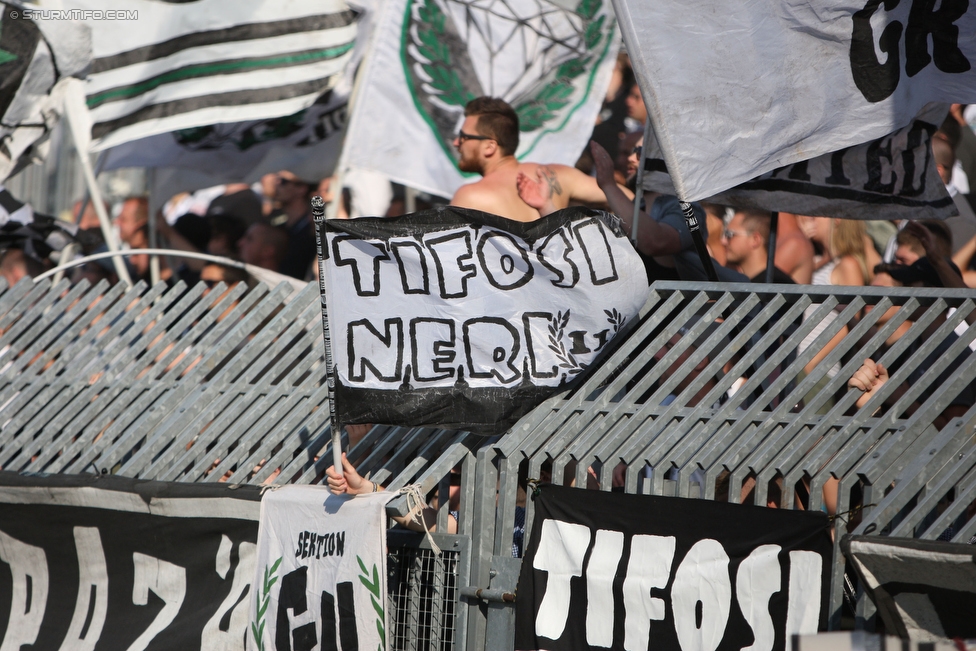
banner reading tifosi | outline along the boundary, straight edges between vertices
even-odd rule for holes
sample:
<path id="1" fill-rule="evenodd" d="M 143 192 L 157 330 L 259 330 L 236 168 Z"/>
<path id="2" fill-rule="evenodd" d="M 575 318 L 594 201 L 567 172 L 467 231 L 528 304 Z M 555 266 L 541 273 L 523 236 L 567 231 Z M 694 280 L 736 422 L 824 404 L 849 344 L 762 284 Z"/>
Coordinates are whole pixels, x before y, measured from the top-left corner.
<path id="1" fill-rule="evenodd" d="M 624 234 L 615 216 L 582 208 L 561 210 L 533 223 L 520 223 L 478 211 L 444 208 L 391 219 L 327 220 L 327 301 L 336 376 L 336 405 L 338 422 L 442 426 L 484 433 L 501 433 L 550 394 L 572 381 L 596 359 L 613 337 L 629 325 L 647 299 L 648 288 L 641 260 Z"/>
<path id="2" fill-rule="evenodd" d="M 252 620 L 248 637 L 248 648 L 252 650 L 387 651 L 385 504 L 397 493 L 381 492 L 356 496 L 334 496 L 324 487 L 286 486 L 267 493 L 262 501 L 257 570 L 251 601 Z"/>
<path id="3" fill-rule="evenodd" d="M 21 477 L 9 472 L 0 474 L 0 637 L 3 649 L 68 650 L 72 651 L 146 649 L 243 651 L 248 619 L 248 596 L 254 569 L 260 495 L 258 487 L 137 481 L 118 477 L 84 476 Z"/>
<path id="4" fill-rule="evenodd" d="M 792 511 L 691 499 L 618 494 L 545 485 L 535 499 L 536 515 L 527 554 L 524 559 L 517 592 L 515 648 L 561 651 L 599 647 L 637 651 L 682 651 L 783 650 L 793 634 L 813 633 L 826 625 L 831 545 L 825 513 Z"/>

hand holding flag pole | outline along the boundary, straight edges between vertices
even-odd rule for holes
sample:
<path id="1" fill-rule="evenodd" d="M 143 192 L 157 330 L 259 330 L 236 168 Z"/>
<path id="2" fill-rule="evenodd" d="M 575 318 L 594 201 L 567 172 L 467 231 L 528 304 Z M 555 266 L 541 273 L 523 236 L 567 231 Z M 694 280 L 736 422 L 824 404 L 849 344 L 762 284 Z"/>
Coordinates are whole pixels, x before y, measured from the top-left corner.
<path id="1" fill-rule="evenodd" d="M 318 274 L 322 316 L 326 371 L 327 395 L 330 411 L 330 419 L 332 435 L 333 466 L 337 469 L 342 468 L 341 426 L 336 419 L 336 411 L 334 401 L 335 379 L 326 293 L 326 275 L 325 262 L 328 258 L 327 244 L 322 230 L 325 219 L 325 202 L 321 196 L 316 195 L 311 198 L 311 209 L 313 218 L 317 251 Z"/>

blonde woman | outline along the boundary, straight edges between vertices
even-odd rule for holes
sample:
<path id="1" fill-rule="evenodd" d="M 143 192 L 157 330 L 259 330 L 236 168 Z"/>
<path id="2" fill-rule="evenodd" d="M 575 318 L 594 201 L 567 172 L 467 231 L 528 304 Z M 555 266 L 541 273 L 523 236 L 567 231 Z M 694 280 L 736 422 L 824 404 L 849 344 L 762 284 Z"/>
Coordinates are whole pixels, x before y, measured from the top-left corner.
<path id="1" fill-rule="evenodd" d="M 863 286 L 871 283 L 874 258 L 881 261 L 874 248 L 866 246 L 867 234 L 863 222 L 833 218 L 798 216 L 801 228 L 810 239 L 821 247 L 823 254 L 816 262 L 811 284 L 821 286 Z M 848 331 L 846 324 L 804 367 L 805 374 L 809 375 L 841 341 Z M 810 347 L 815 339 L 833 323 L 837 316 L 837 312 L 831 312 L 804 338 L 799 347 L 800 354 Z M 840 370 L 840 362 L 832 365 L 806 398 L 808 403 Z M 805 314 L 805 318 L 810 318 L 817 309 L 818 305 L 810 305 Z M 823 413 L 832 406 L 833 400 L 827 400 L 819 411 Z M 868 248 L 874 256 L 869 256 Z"/>

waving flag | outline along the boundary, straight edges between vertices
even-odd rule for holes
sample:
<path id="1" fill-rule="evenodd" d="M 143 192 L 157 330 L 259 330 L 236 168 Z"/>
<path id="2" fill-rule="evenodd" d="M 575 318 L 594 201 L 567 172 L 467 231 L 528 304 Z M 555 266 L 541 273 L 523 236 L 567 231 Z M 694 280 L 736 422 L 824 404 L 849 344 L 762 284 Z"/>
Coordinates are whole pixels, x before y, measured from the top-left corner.
<path id="1" fill-rule="evenodd" d="M 91 60 L 91 47 L 88 28 L 69 21 L 49 21 L 29 18 L 20 5 L 0 3 L 0 138 L 0 183 L 46 153 L 47 139 L 62 110 L 64 87 L 68 78 L 81 73 Z"/>
<path id="2" fill-rule="evenodd" d="M 343 155 L 345 164 L 382 172 L 399 183 L 447 197 L 467 180 L 456 167 L 456 153 L 451 144 L 463 119 L 464 104 L 482 94 L 503 98 L 515 108 L 520 118 L 521 140 L 516 156 L 525 160 L 573 164 L 588 140 L 612 72 L 619 41 L 609 0 L 582 0 L 572 3 L 543 0 L 388 0 L 377 15 L 377 32 L 386 38 L 376 39 L 350 120 L 348 141 L 354 145 Z"/>
<path id="3" fill-rule="evenodd" d="M 88 21 L 92 29 L 95 58 L 86 88 L 87 102 L 92 118 L 93 149 L 102 149 L 151 135 L 221 123 L 230 123 L 291 115 L 311 105 L 319 95 L 339 84 L 353 55 L 356 35 L 356 13 L 340 0 L 237 0 L 229 4 L 220 0 L 199 0 L 195 2 L 159 2 L 151 0 L 62 0 L 62 10 L 79 10 L 82 18 L 96 12 L 113 12 L 122 19 Z"/>
<path id="4" fill-rule="evenodd" d="M 764 0 L 613 0 L 623 36 L 678 196 L 687 201 L 704 199 L 770 171 L 883 137 L 908 125 L 928 102 L 976 102 L 976 3 L 962 0 L 931 2 L 816 0 L 771 3 Z"/>
<path id="5" fill-rule="evenodd" d="M 949 110 L 946 104 L 932 104 L 926 106 L 909 125 L 885 137 L 771 171 L 709 198 L 713 202 L 737 207 L 864 220 L 925 219 L 946 219 L 959 213 L 937 171 L 930 141 Z M 676 194 L 660 147 L 653 132 L 646 136 L 643 185 L 646 190 L 670 194 Z"/>
<path id="6" fill-rule="evenodd" d="M 329 257 L 325 272 L 328 312 L 336 380 L 335 405 L 338 422 L 439 426 L 488 434 L 501 434 L 544 399 L 564 388 L 589 367 L 617 334 L 629 329 L 649 294 L 643 263 L 621 229 L 618 219 L 606 213 L 580 208 L 567 208 L 527 224 L 477 211 L 445 207 L 390 219 L 324 220 Z"/>

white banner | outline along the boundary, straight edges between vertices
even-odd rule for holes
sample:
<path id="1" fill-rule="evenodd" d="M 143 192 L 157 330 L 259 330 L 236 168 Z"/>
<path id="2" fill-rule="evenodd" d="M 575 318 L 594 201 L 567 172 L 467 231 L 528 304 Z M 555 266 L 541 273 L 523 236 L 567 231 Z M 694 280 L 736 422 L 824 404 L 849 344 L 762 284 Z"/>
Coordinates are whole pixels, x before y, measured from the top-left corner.
<path id="1" fill-rule="evenodd" d="M 350 121 L 346 165 L 383 172 L 395 181 L 437 195 L 450 196 L 468 179 L 456 168 L 456 152 L 451 144 L 463 119 L 464 104 L 475 97 L 489 95 L 507 100 L 520 116 L 521 143 L 516 154 L 520 160 L 574 165 L 590 135 L 612 72 L 619 41 L 609 0 L 582 0 L 566 10 L 566 3 L 538 0 L 388 0 L 377 18 L 377 34 Z"/>
<path id="2" fill-rule="evenodd" d="M 247 646 L 252 651 L 299 648 L 326 651 L 384 651 L 387 647 L 385 505 L 396 493 L 382 492 L 357 496 L 334 496 L 324 487 L 284 486 L 264 494 L 261 504 L 256 573 L 250 600 L 252 617 Z"/>
<path id="3" fill-rule="evenodd" d="M 908 124 L 928 102 L 976 102 L 976 3 L 960 0 L 902 2 L 895 0 L 794 0 L 772 3 L 761 0 L 613 0 L 623 36 L 678 195 L 685 200 L 701 200 L 775 169 L 886 136 Z"/>
<path id="4" fill-rule="evenodd" d="M 503 432 L 538 403 L 579 376 L 604 350 L 612 338 L 630 326 L 648 298 L 648 284 L 642 261 L 612 214 L 580 208 L 567 208 L 530 223 L 516 222 L 478 211 L 446 208 L 390 219 L 327 220 L 326 291 L 336 382 L 335 403 L 339 422 L 440 426 L 494 434 Z"/>
<path id="5" fill-rule="evenodd" d="M 743 208 L 788 212 L 798 214 L 868 220 L 921 219 L 945 219 L 959 213 L 937 171 L 930 140 L 947 114 L 948 106 L 944 104 L 930 104 L 907 126 L 883 138 L 774 170 L 710 198 L 712 202 Z M 643 185 L 645 189 L 674 195 L 674 188 L 655 134 L 651 131 L 645 139 Z"/>

